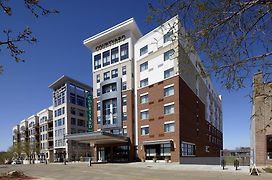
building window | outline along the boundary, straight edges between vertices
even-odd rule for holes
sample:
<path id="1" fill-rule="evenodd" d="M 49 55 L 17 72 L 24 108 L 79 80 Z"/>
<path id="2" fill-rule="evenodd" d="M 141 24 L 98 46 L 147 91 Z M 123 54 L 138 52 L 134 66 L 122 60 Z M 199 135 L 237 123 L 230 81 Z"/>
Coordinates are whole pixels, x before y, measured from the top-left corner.
<path id="1" fill-rule="evenodd" d="M 110 72 L 108 71 L 104 73 L 104 81 L 110 79 Z"/>
<path id="2" fill-rule="evenodd" d="M 70 103 L 75 104 L 76 104 L 76 98 L 74 93 L 70 93 Z"/>
<path id="3" fill-rule="evenodd" d="M 78 109 L 78 116 L 83 117 L 85 116 L 85 111 L 80 109 Z"/>
<path id="4" fill-rule="evenodd" d="M 172 41 L 173 39 L 173 31 L 170 31 L 166 33 L 163 38 L 164 38 L 164 43 L 169 42 L 167 41 Z"/>
<path id="5" fill-rule="evenodd" d="M 78 119 L 77 125 L 83 127 L 85 127 L 85 121 L 80 119 Z"/>
<path id="6" fill-rule="evenodd" d="M 148 135 L 149 133 L 149 126 L 142 126 L 141 129 L 141 135 Z"/>
<path id="7" fill-rule="evenodd" d="M 140 56 L 141 56 L 147 53 L 148 51 L 148 45 L 145 46 L 140 49 Z"/>
<path id="8" fill-rule="evenodd" d="M 120 59 L 123 60 L 127 59 L 128 57 L 128 43 L 121 45 L 120 48 Z"/>
<path id="9" fill-rule="evenodd" d="M 140 65 L 140 72 L 141 72 L 148 69 L 148 61 L 143 63 Z"/>
<path id="10" fill-rule="evenodd" d="M 101 107 L 100 102 L 97 102 L 97 111 L 100 111 L 101 109 Z"/>
<path id="11" fill-rule="evenodd" d="M 103 67 L 109 65 L 110 65 L 110 51 L 109 50 L 104 52 L 103 53 Z"/>
<path id="12" fill-rule="evenodd" d="M 97 116 L 97 124 L 100 124 L 101 120 L 101 116 Z"/>
<path id="13" fill-rule="evenodd" d="M 175 130 L 175 123 L 173 122 L 165 122 L 164 125 L 164 132 L 174 132 Z"/>
<path id="14" fill-rule="evenodd" d="M 174 85 L 167 87 L 164 88 L 164 96 L 166 97 L 174 95 Z"/>
<path id="15" fill-rule="evenodd" d="M 96 78 L 96 82 L 99 83 L 100 83 L 100 74 L 97 74 Z"/>
<path id="16" fill-rule="evenodd" d="M 122 97 L 122 105 L 125 106 L 127 105 L 127 97 Z"/>
<path id="17" fill-rule="evenodd" d="M 169 104 L 171 105 L 164 105 L 164 113 L 165 115 L 169 114 L 173 114 L 174 112 L 174 104 Z"/>
<path id="18" fill-rule="evenodd" d="M 144 110 L 146 111 L 142 111 L 140 114 L 140 116 L 142 120 L 149 119 L 149 110 Z"/>
<path id="19" fill-rule="evenodd" d="M 143 104 L 148 103 L 149 99 L 148 94 L 144 94 L 146 95 L 141 95 L 140 98 L 140 103 Z"/>
<path id="20" fill-rule="evenodd" d="M 123 121 L 126 121 L 127 119 L 127 112 L 123 112 Z"/>
<path id="21" fill-rule="evenodd" d="M 100 96 L 100 89 L 97 89 L 97 96 Z"/>
<path id="22" fill-rule="evenodd" d="M 70 109 L 71 114 L 76 115 L 76 108 L 72 107 Z"/>
<path id="23" fill-rule="evenodd" d="M 164 79 L 172 77 L 174 74 L 174 68 L 170 68 L 170 69 L 164 71 Z"/>
<path id="24" fill-rule="evenodd" d="M 123 128 L 123 135 L 126 136 L 127 136 L 127 128 Z"/>
<path id="25" fill-rule="evenodd" d="M 71 123 L 72 125 L 76 125 L 76 119 L 75 118 L 71 118 Z"/>
<path id="26" fill-rule="evenodd" d="M 126 66 L 122 66 L 122 75 L 126 75 Z"/>
<path id="27" fill-rule="evenodd" d="M 144 87 L 148 85 L 148 78 L 141 80 L 140 83 L 140 87 Z"/>
<path id="28" fill-rule="evenodd" d="M 122 90 L 126 90 L 127 88 L 127 82 L 122 82 Z"/>
<path id="29" fill-rule="evenodd" d="M 184 141 L 181 146 L 182 154 L 182 156 L 194 156 L 195 154 L 195 144 L 184 143 Z"/>
<path id="30" fill-rule="evenodd" d="M 85 107 L 85 101 L 84 97 L 77 95 L 77 105 L 84 107 Z"/>
<path id="31" fill-rule="evenodd" d="M 98 54 L 94 56 L 94 68 L 95 70 L 101 68 L 101 54 Z"/>
<path id="32" fill-rule="evenodd" d="M 102 87 L 102 92 L 103 94 L 116 91 L 117 90 L 116 83 L 113 83 L 105 85 Z"/>
<path id="33" fill-rule="evenodd" d="M 171 60 L 172 59 L 174 54 L 174 50 L 172 49 L 164 53 L 164 61 Z"/>
<path id="34" fill-rule="evenodd" d="M 118 69 L 114 69 L 111 71 L 111 75 L 113 79 L 114 78 L 118 77 Z"/>
<path id="35" fill-rule="evenodd" d="M 111 62 L 112 64 L 118 62 L 119 60 L 119 51 L 117 46 L 115 49 L 114 47 L 111 51 Z"/>

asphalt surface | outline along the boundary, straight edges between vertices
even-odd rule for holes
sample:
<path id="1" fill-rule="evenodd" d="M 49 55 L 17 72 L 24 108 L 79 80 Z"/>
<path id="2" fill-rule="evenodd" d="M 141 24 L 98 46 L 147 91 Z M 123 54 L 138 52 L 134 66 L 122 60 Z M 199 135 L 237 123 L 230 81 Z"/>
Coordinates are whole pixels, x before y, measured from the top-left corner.
<path id="1" fill-rule="evenodd" d="M 183 170 L 182 166 L 178 169 L 174 165 L 172 169 L 170 165 L 167 169 L 162 166 L 159 169 L 156 165 L 141 163 L 143 164 L 94 164 L 90 167 L 86 164 L 83 163 L 73 164 L 68 163 L 67 165 L 59 164 L 51 164 L 11 165 L 0 166 L 0 174 L 14 170 L 23 171 L 26 175 L 46 180 L 54 179 L 59 180 L 86 180 L 84 179 L 93 180 L 161 180 L 176 180 L 180 179 L 185 180 L 197 180 L 201 179 L 206 180 L 214 180 L 212 179 L 221 180 L 256 180 L 254 179 L 271 180 L 272 178 L 272 174 L 267 173 L 263 173 L 259 176 L 249 176 L 249 174 L 244 172 L 213 171 L 208 169 L 204 170 L 198 170 L 196 166 L 196 170 L 192 170 L 192 168 Z"/>

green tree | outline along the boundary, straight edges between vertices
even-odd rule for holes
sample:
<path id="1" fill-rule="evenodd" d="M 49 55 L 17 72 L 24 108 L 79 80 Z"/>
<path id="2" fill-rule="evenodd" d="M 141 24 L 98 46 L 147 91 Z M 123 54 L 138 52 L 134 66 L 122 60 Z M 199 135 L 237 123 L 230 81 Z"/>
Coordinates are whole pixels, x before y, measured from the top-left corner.
<path id="1" fill-rule="evenodd" d="M 175 15 L 179 15 L 179 20 L 181 24 L 185 29 L 186 33 L 180 32 L 180 38 L 185 38 L 191 42 L 192 47 L 187 47 L 185 50 L 189 53 L 195 50 L 203 56 L 205 60 L 204 64 L 209 74 L 212 73 L 221 81 L 222 85 L 228 89 L 238 89 L 245 86 L 245 79 L 252 76 L 252 74 L 258 71 L 262 71 L 266 80 L 271 79 L 272 67 L 272 12 L 272 0 L 181 0 L 162 0 L 154 1 L 150 0 L 148 4 L 150 14 L 147 18 L 147 22 L 155 22 L 160 24 Z"/>
<path id="2" fill-rule="evenodd" d="M 13 59 L 17 62 L 25 62 L 25 60 L 21 58 L 21 55 L 25 53 L 25 52 L 22 46 L 29 43 L 30 44 L 34 44 L 37 42 L 37 38 L 34 36 L 30 27 L 26 27 L 20 32 L 16 34 L 12 33 L 14 31 L 9 28 L 5 27 L 5 29 L 3 29 L 3 36 L 0 36 L 0 50 L 5 50 L 9 51 L 10 54 Z M 46 16 L 53 13 L 58 13 L 60 12 L 54 9 L 49 9 L 45 8 L 41 5 L 40 0 L 23 0 L 22 2 L 25 7 L 33 16 L 37 18 L 40 16 Z M 12 16 L 13 12 L 13 8 L 9 6 L 9 0 L 0 0 L 0 10 L 5 13 L 4 14 L 8 16 Z M 3 71 L 3 67 L 0 63 L 0 73 L 4 72 Z M 2 21 L 2 26 L 4 26 Z"/>

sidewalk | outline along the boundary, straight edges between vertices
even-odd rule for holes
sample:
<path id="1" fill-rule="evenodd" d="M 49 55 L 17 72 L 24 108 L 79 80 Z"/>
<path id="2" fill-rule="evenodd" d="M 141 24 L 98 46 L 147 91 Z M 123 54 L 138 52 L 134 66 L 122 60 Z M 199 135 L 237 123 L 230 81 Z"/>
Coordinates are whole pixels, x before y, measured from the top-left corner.
<path id="1" fill-rule="evenodd" d="M 245 173 L 249 173 L 249 166 L 240 166 L 236 172 L 235 167 L 231 166 L 226 166 L 224 171 L 223 168 L 221 166 L 217 165 L 198 165 L 171 163 L 162 163 L 144 162 L 145 163 L 139 162 L 135 162 L 137 163 L 129 163 L 124 165 L 128 166 L 127 165 L 141 168 L 145 168 L 156 169 L 167 170 L 194 171 L 201 171 L 226 172 Z"/>

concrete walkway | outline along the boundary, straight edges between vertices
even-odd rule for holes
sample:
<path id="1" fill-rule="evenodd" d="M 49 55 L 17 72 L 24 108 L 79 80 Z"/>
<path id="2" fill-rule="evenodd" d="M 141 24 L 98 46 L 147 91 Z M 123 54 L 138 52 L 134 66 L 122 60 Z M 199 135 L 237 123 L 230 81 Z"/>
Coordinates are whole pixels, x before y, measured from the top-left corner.
<path id="1" fill-rule="evenodd" d="M 237 171 L 236 171 L 234 166 L 226 166 L 224 171 L 223 168 L 221 166 L 217 165 L 195 165 L 187 164 L 169 163 L 162 163 L 144 162 L 145 163 L 139 162 L 135 162 L 137 163 L 131 163 L 127 164 L 127 165 L 135 167 L 149 168 L 152 169 L 171 170 L 180 171 L 203 171 L 212 172 L 210 171 L 217 172 L 224 172 L 243 173 L 249 173 L 249 166 L 240 166 Z"/>

